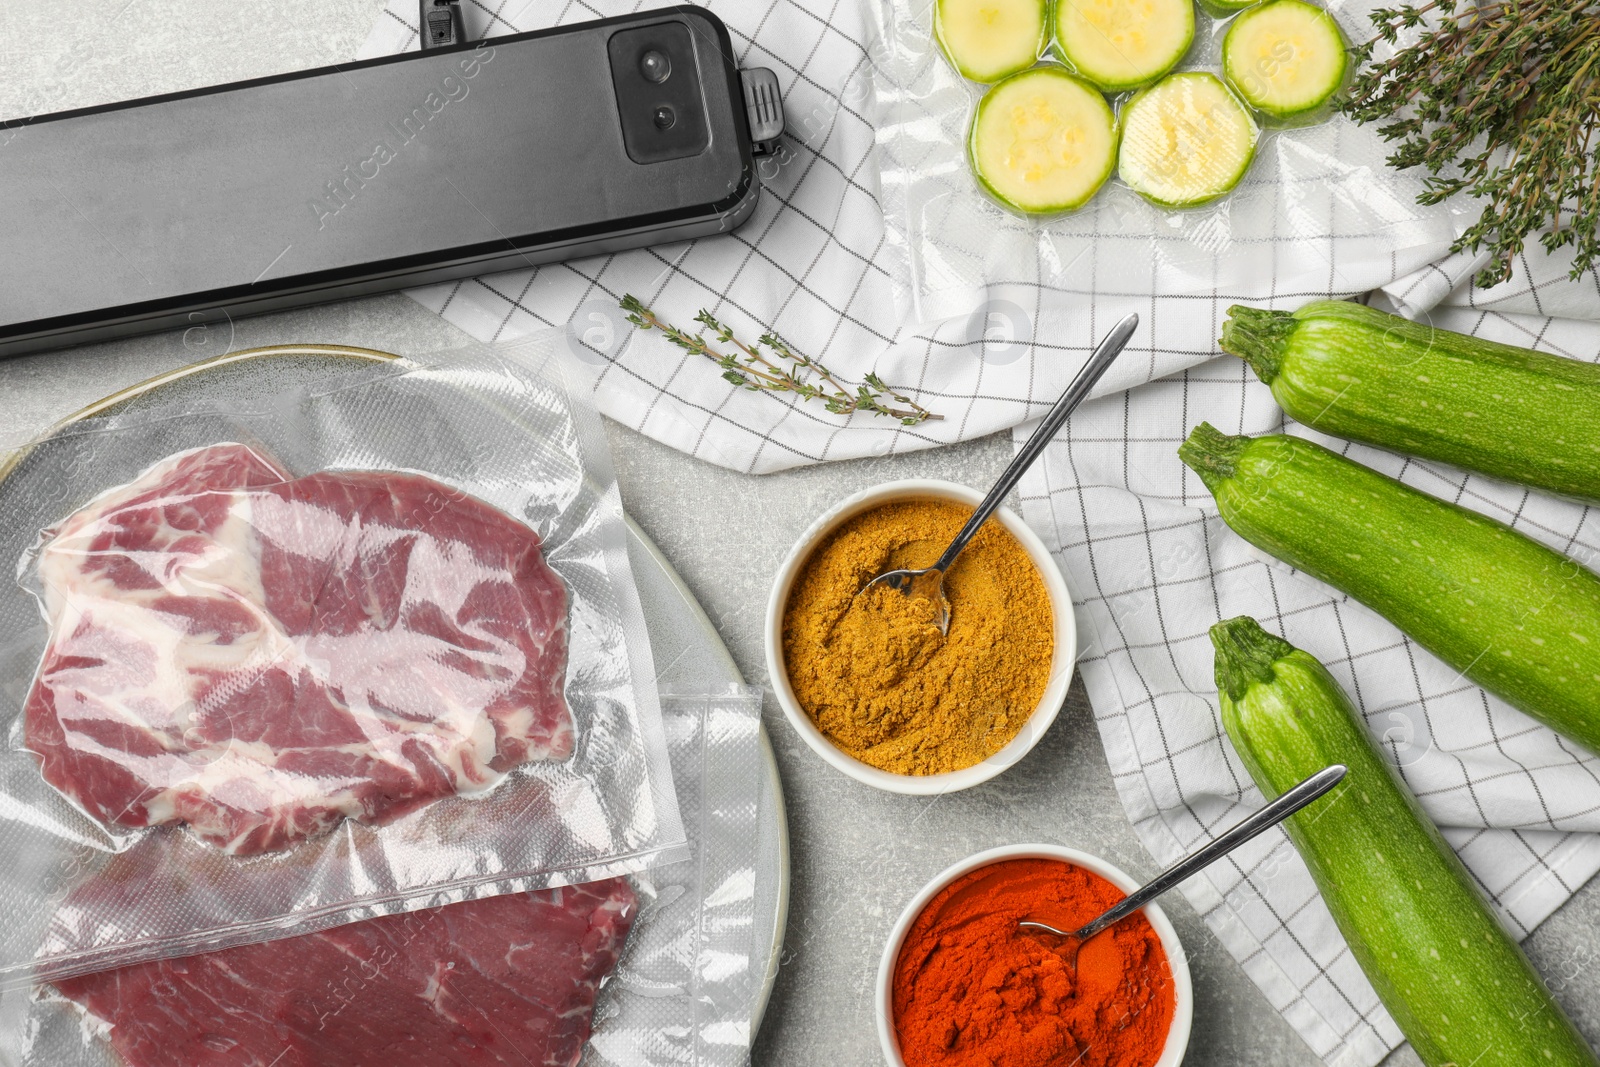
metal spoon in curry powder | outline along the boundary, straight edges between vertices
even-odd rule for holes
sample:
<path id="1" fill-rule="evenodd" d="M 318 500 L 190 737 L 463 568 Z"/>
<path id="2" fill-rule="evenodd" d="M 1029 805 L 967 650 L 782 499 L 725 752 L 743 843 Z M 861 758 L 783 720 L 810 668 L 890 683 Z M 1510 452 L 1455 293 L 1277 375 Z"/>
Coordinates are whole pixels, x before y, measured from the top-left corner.
<path id="1" fill-rule="evenodd" d="M 942 633 L 948 633 L 950 606 L 943 589 L 943 576 L 960 553 L 1046 447 L 1122 350 L 1139 324 L 1138 314 L 1129 314 L 1112 328 L 1010 464 L 936 563 L 930 568 L 893 570 L 873 578 L 856 596 L 862 595 L 874 586 L 883 585 L 915 598 L 926 598 L 935 605 L 937 625 Z"/>

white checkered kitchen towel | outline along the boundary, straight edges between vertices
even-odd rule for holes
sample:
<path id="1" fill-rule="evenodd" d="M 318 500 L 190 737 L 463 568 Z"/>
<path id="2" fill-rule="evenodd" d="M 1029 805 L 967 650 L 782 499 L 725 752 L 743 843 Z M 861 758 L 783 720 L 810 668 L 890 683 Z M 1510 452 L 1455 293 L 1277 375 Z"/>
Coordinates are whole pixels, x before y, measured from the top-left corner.
<path id="1" fill-rule="evenodd" d="M 1529 252 L 1513 280 L 1486 293 L 1471 286 L 1475 257 L 1446 254 L 1454 223 L 1405 216 L 1405 184 L 1371 166 L 1383 153 L 1371 140 L 1276 142 L 1277 163 L 1233 198 L 1268 222 L 1203 216 L 1167 235 L 1116 198 L 1045 234 L 958 200 L 963 176 L 945 166 L 951 87 L 931 54 L 875 46 L 894 20 L 867 0 L 752 0 L 713 7 L 729 23 L 740 62 L 778 71 L 790 119 L 784 160 L 769 167 L 758 215 L 735 235 L 416 290 L 417 300 L 484 340 L 568 327 L 604 358 L 598 398 L 607 415 L 704 459 L 750 472 L 970 439 L 1041 414 L 1109 323 L 1132 309 L 1145 321 L 1128 354 L 1023 484 L 1026 518 L 1051 541 L 1082 602 L 1083 670 L 1123 803 L 1148 849 L 1168 863 L 1260 802 L 1219 732 L 1206 628 L 1219 617 L 1248 612 L 1320 656 L 1353 691 L 1413 785 L 1517 933 L 1533 928 L 1600 867 L 1600 764 L 1470 685 L 1362 608 L 1259 556 L 1219 522 L 1204 490 L 1175 458 L 1176 444 L 1196 421 L 1255 433 L 1285 426 L 1269 394 L 1236 360 L 1212 358 L 1226 305 L 1242 300 L 1291 307 L 1318 296 L 1357 294 L 1443 326 L 1595 360 L 1600 354 L 1600 325 L 1546 315 L 1600 319 L 1600 278 L 1568 283 L 1564 258 Z M 1281 832 L 1184 888 L 1212 929 L 1318 1054 L 1340 1067 L 1375 1064 L 1400 1041 Z M 736 325 L 767 324 L 850 378 L 874 370 L 948 418 L 908 429 L 730 389 L 712 366 L 619 326 L 613 302 L 626 291 L 685 324 L 701 305 Z M 1587 510 L 1425 464 L 1341 444 L 1348 453 L 1423 488 L 1489 512 L 1582 559 L 1600 546 Z M 613 0 L 467 0 L 468 32 L 475 37 L 616 14 L 642 6 Z M 416 47 L 416 4 L 394 0 L 362 52 L 373 56 Z M 1354 174 L 1377 179 L 1379 212 L 1336 190 Z M 1020 312 L 1025 329 L 997 339 L 987 332 L 992 308 Z M 1206 229 L 1227 223 L 1229 241 L 1208 242 Z M 873 147 L 888 115 L 897 134 Z"/>
<path id="2" fill-rule="evenodd" d="M 1386 170 L 1377 139 L 1343 121 L 1266 139 L 1249 178 L 1231 197 L 1204 213 L 1164 214 L 1111 186 L 1087 210 L 1042 230 L 1018 222 L 976 194 L 958 146 L 973 94 L 929 45 L 929 0 L 718 0 L 710 6 L 727 22 L 740 65 L 771 67 L 779 77 L 789 125 L 779 154 L 762 161 L 763 194 L 755 216 L 734 234 L 414 290 L 417 299 L 481 339 L 509 339 L 538 329 L 570 328 L 601 366 L 597 400 L 607 416 L 711 462 L 755 473 L 808 463 L 917 448 L 989 434 L 1043 413 L 1110 323 L 1134 310 L 1144 328 L 1099 388 L 1102 395 L 1194 365 L 1211 356 L 1222 306 L 1242 299 L 1292 305 L 1315 295 L 1357 295 L 1422 268 L 1445 252 L 1461 220 L 1448 212 L 1416 208 L 1416 179 Z M 678 351 L 655 334 L 638 334 L 623 322 L 615 301 L 630 292 L 685 327 L 704 306 L 752 338 L 770 326 L 799 350 L 823 357 L 843 377 L 859 380 L 871 370 L 945 418 L 905 428 L 887 419 L 831 416 L 819 406 L 731 388 L 711 361 Z M 650 5 L 637 0 L 466 0 L 468 36 L 490 35 L 615 15 Z M 361 52 L 368 57 L 417 47 L 415 0 L 392 0 Z M 1355 7 L 1373 0 L 1331 0 L 1341 6 Z"/>

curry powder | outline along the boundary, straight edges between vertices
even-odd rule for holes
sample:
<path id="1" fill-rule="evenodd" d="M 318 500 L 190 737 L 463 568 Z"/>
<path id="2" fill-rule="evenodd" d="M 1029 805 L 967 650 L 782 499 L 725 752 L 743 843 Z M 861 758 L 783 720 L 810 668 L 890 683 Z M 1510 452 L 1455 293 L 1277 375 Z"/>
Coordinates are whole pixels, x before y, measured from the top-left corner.
<path id="1" fill-rule="evenodd" d="M 1022 545 L 1000 522 L 986 522 L 946 575 L 943 585 L 952 610 L 947 635 L 937 630 L 934 604 L 880 586 L 857 598 L 868 581 L 887 570 L 931 566 L 971 514 L 971 508 L 934 498 L 885 504 L 851 518 L 820 543 L 803 566 L 785 605 L 783 636 L 785 663 L 797 700 L 823 734 L 847 754 L 879 769 L 911 776 L 944 773 L 979 764 L 1013 739 L 1038 705 L 1048 680 L 1053 656 L 1053 613 L 1045 583 Z"/>

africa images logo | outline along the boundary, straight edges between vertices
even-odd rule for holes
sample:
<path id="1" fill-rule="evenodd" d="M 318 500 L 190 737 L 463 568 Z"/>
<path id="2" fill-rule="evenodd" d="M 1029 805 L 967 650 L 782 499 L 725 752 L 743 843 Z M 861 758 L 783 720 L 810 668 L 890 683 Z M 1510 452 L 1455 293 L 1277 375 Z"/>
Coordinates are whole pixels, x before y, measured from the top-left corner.
<path id="1" fill-rule="evenodd" d="M 464 101 L 470 93 L 469 82 L 480 74 L 484 66 L 493 59 L 495 49 L 481 42 L 474 50 L 461 57 L 455 65 L 459 74 L 444 75 L 437 87 L 429 90 L 420 102 L 399 118 L 386 124 L 387 136 L 377 141 L 367 156 L 352 164 L 346 164 L 336 176 L 324 183 L 324 193 L 307 201 L 321 231 L 329 221 L 353 203 L 368 184 L 379 178 L 384 167 L 399 158 L 400 151 L 417 138 L 450 104 Z"/>

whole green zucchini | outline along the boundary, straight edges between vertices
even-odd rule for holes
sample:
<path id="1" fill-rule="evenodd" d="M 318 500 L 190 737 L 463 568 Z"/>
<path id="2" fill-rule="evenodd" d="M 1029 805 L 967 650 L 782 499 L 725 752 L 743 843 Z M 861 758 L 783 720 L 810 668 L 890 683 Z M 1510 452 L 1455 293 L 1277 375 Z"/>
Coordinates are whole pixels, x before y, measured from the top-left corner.
<path id="1" fill-rule="evenodd" d="M 1329 764 L 1344 763 L 1348 773 L 1333 793 L 1291 817 L 1285 824 L 1355 958 L 1405 1036 L 1428 1067 L 1593 1066 L 1599 1063 L 1519 948 L 1498 924 L 1466 869 L 1392 769 L 1382 760 L 1349 698 L 1318 660 L 1243 617 L 1218 623 L 1211 630 L 1223 725 L 1258 787 L 1270 799 Z"/>
<path id="2" fill-rule="evenodd" d="M 1600 366 L 1441 330 L 1349 302 L 1321 300 L 1292 313 L 1233 306 L 1219 343 L 1225 351 L 1245 359 L 1289 415 L 1326 433 L 1433 460 L 1583 500 L 1600 501 Z"/>
<path id="3" fill-rule="evenodd" d="M 1224 521 L 1251 544 L 1363 602 L 1474 683 L 1489 690 L 1592 751 L 1600 753 L 1600 578 L 1574 561 L 1477 512 L 1429 496 L 1307 440 L 1283 435 L 1229 436 L 1204 423 L 1193 431 L 1178 453 L 1212 492 Z"/>

